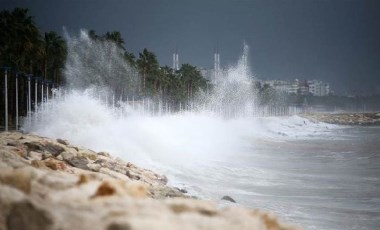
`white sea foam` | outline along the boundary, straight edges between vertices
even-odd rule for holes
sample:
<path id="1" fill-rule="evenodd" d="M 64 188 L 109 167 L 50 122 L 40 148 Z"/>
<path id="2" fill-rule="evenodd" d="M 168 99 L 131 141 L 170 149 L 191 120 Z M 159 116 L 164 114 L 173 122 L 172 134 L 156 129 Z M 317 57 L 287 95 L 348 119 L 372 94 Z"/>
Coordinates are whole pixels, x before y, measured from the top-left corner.
<path id="1" fill-rule="evenodd" d="M 176 163 L 185 163 L 218 159 L 232 156 L 237 152 L 241 151 L 255 139 L 285 140 L 294 138 L 303 139 L 318 137 L 327 133 L 333 127 L 327 124 L 315 123 L 298 116 L 286 117 L 243 117 L 226 119 L 217 114 L 206 112 L 186 112 L 157 116 L 153 116 L 134 111 L 129 106 L 113 109 L 103 104 L 88 91 L 83 92 L 71 91 L 66 96 L 44 105 L 44 109 L 38 112 L 38 120 L 31 119 L 31 123 L 25 122 L 24 130 L 35 132 L 42 135 L 54 138 L 65 138 L 74 144 L 80 145 L 91 148 L 97 151 L 108 151 L 127 159 L 139 162 L 154 161 Z M 121 108 L 125 112 L 121 115 Z"/>

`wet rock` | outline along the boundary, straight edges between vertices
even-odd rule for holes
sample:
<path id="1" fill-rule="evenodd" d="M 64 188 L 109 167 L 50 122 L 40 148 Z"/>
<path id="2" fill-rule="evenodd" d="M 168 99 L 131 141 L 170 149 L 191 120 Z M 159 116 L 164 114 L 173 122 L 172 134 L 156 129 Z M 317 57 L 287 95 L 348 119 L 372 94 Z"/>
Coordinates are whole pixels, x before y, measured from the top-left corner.
<path id="1" fill-rule="evenodd" d="M 43 146 L 43 149 L 48 152 L 55 157 L 59 155 L 60 154 L 66 150 L 61 146 L 60 145 L 48 142 Z"/>
<path id="2" fill-rule="evenodd" d="M 185 189 L 179 189 L 179 191 L 185 194 L 189 192 Z"/>
<path id="3" fill-rule="evenodd" d="M 86 153 L 83 149 L 64 145 L 53 140 L 29 134 L 0 133 L 0 229 L 92 229 L 96 230 L 141 229 L 185 229 L 189 230 L 206 229 L 216 229 L 227 230 L 231 229 L 290 230 L 299 229 L 284 224 L 271 214 L 238 207 L 219 208 L 214 202 L 196 200 L 184 194 L 185 190 L 166 186 L 167 178 L 154 172 L 105 154 L 98 154 L 96 160 L 89 159 L 94 158 L 91 149 Z M 49 142 L 66 150 L 54 158 L 47 150 L 45 145 Z M 25 159 L 18 154 L 19 149 L 29 150 L 34 148 L 39 150 L 30 150 L 28 155 L 38 159 Z M 15 146 L 6 145 L 11 140 L 20 141 L 21 145 Z M 34 143 L 28 147 L 23 147 L 24 142 Z M 46 154 L 46 158 L 39 159 L 40 154 Z M 63 163 L 67 168 L 61 167 Z M 27 166 L 31 164 L 36 167 Z"/>
<path id="4" fill-rule="evenodd" d="M 97 154 L 94 152 L 90 150 L 86 150 L 82 149 L 78 151 L 78 155 L 81 156 L 83 156 L 93 161 L 95 161 L 97 158 Z"/>
<path id="5" fill-rule="evenodd" d="M 133 180 L 139 180 L 142 178 L 140 176 L 134 173 L 129 170 L 127 170 L 126 173 L 127 176 Z"/>
<path id="6" fill-rule="evenodd" d="M 64 160 L 66 161 L 71 159 L 75 157 L 77 157 L 78 154 L 76 152 L 70 151 L 65 151 L 60 154 L 60 155 L 63 159 Z"/>
<path id="7" fill-rule="evenodd" d="M 23 167 L 27 165 L 28 165 L 27 161 L 22 158 L 18 152 L 18 150 L 16 149 L 12 151 L 11 149 L 2 148 L 2 150 L 0 147 L 0 161 L 9 166 L 9 167 L 16 168 Z"/>
<path id="8" fill-rule="evenodd" d="M 28 153 L 28 157 L 29 157 L 33 160 L 42 160 L 43 158 L 43 154 L 39 152 L 31 151 Z"/>
<path id="9" fill-rule="evenodd" d="M 33 151 L 38 151 L 36 152 L 43 151 L 43 148 L 41 143 L 39 142 L 25 142 L 24 144 L 27 148 L 28 152 Z"/>
<path id="10" fill-rule="evenodd" d="M 91 163 L 87 164 L 87 166 L 89 169 L 90 170 L 95 172 L 99 172 L 101 168 L 102 167 L 98 164 Z"/>
<path id="11" fill-rule="evenodd" d="M 102 151 L 103 152 L 98 152 L 98 155 L 104 156 L 110 158 L 111 158 L 111 157 L 110 153 Z"/>
<path id="12" fill-rule="evenodd" d="M 327 113 L 309 113 L 301 115 L 303 116 L 314 121 L 324 122 L 326 123 L 344 125 L 365 125 L 363 126 L 371 125 L 375 125 L 380 124 L 380 118 L 375 115 L 377 114 L 373 113 L 359 113 L 353 114 L 341 113 L 337 114 Z"/>
<path id="13" fill-rule="evenodd" d="M 224 196 L 220 199 L 223 200 L 229 201 L 235 203 L 237 202 L 232 198 L 233 197 L 228 196 Z"/>
<path id="14" fill-rule="evenodd" d="M 113 178 L 122 180 L 126 181 L 130 181 L 131 179 L 124 174 L 114 171 L 108 168 L 103 167 L 101 168 L 100 168 L 99 172 L 109 176 Z"/>
<path id="15" fill-rule="evenodd" d="M 172 199 L 171 200 L 167 200 L 166 202 L 171 210 L 173 212 L 178 214 L 187 213 L 196 213 L 202 216 L 206 216 L 210 217 L 218 215 L 218 211 L 216 206 L 214 202 L 207 202 L 198 200 L 194 200 Z"/>
<path id="16" fill-rule="evenodd" d="M 14 146 L 15 147 L 20 145 L 21 144 L 17 141 L 9 140 L 11 141 L 7 141 L 7 145 L 10 146 Z"/>
<path id="17" fill-rule="evenodd" d="M 37 207 L 36 205 L 29 201 L 23 201 L 17 203 L 13 205 L 6 219 L 6 225 L 8 230 L 22 230 L 26 229 L 31 230 L 47 230 L 52 229 L 53 225 L 53 219 L 51 215 L 46 211 L 41 208 Z"/>
<path id="18" fill-rule="evenodd" d="M 99 156 L 97 160 L 93 163 L 98 164 L 104 168 L 107 168 L 111 170 L 122 174 L 126 174 L 126 164 L 122 161 L 117 161 L 113 159 L 107 158 L 109 157 Z"/>
<path id="19" fill-rule="evenodd" d="M 63 161 L 64 160 L 62 156 L 60 155 L 59 155 L 55 158 L 58 160 Z"/>
<path id="20" fill-rule="evenodd" d="M 69 142 L 66 140 L 58 138 L 59 139 L 56 139 L 57 142 L 61 144 L 66 145 L 66 146 L 69 145 Z"/>
<path id="21" fill-rule="evenodd" d="M 23 147 L 19 146 L 4 146 L 3 149 L 5 151 L 17 154 L 19 156 L 26 159 L 28 154 L 27 153 L 27 152 Z"/>
<path id="22" fill-rule="evenodd" d="M 75 157 L 71 157 L 73 158 L 66 159 L 66 162 L 72 166 L 82 169 L 86 170 L 90 170 L 90 168 L 86 165 L 90 162 L 89 161 L 86 157 L 82 156 L 77 156 Z"/>
<path id="23" fill-rule="evenodd" d="M 125 195 L 135 198 L 143 198 L 147 197 L 148 191 L 147 187 L 144 184 L 140 183 L 126 183 L 125 181 L 117 180 L 106 180 L 101 183 L 97 189 L 96 192 L 92 198 L 107 196 L 127 196 Z"/>
<path id="24" fill-rule="evenodd" d="M 24 192 L 25 193 L 30 193 L 31 189 L 31 183 L 32 179 L 36 177 L 36 175 L 34 172 L 33 168 L 29 167 L 24 167 L 22 168 L 15 169 L 9 170 L 2 170 L 0 174 L 0 182 Z"/>
<path id="25" fill-rule="evenodd" d="M 67 169 L 67 165 L 64 162 L 50 158 L 49 159 L 43 160 L 33 160 L 31 163 L 31 165 L 37 168 L 49 168 L 53 170 L 65 170 Z"/>
<path id="26" fill-rule="evenodd" d="M 107 228 L 107 230 L 132 230 L 131 226 L 127 223 L 111 223 Z"/>
<path id="27" fill-rule="evenodd" d="M 156 185 L 151 187 L 150 192 L 153 198 L 158 199 L 172 198 L 179 197 L 186 197 L 184 194 L 177 189 L 172 188 L 167 186 L 161 185 Z"/>

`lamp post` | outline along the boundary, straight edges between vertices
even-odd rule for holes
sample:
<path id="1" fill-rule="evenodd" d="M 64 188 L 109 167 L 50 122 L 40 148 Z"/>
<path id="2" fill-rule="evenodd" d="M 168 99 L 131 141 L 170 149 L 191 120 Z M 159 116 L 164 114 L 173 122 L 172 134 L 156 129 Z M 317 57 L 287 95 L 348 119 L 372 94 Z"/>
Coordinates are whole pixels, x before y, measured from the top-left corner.
<path id="1" fill-rule="evenodd" d="M 36 77 L 34 78 L 35 82 L 35 93 L 34 108 L 35 112 L 37 112 L 38 96 L 38 79 L 39 81 L 38 77 Z"/>
<path id="2" fill-rule="evenodd" d="M 28 82 L 28 101 L 27 110 L 29 119 L 30 119 L 31 109 L 31 81 L 30 83 L 32 75 L 33 74 L 29 74 L 28 76 L 27 74 Z"/>
<path id="3" fill-rule="evenodd" d="M 4 91 L 5 107 L 5 131 L 8 131 L 8 92 L 7 75 L 9 69 L 10 71 L 10 67 L 3 67 L 4 71 Z"/>
<path id="4" fill-rule="evenodd" d="M 19 114 L 18 107 L 18 80 L 19 72 L 17 72 L 16 74 L 15 85 L 16 83 L 15 88 L 16 92 L 15 97 L 16 101 L 15 99 L 16 103 L 15 101 L 16 115 L 16 130 L 18 130 L 19 124 L 18 112 Z"/>
<path id="5" fill-rule="evenodd" d="M 43 107 L 44 99 L 44 81 L 41 77 L 41 104 L 42 106 L 40 107 Z"/>

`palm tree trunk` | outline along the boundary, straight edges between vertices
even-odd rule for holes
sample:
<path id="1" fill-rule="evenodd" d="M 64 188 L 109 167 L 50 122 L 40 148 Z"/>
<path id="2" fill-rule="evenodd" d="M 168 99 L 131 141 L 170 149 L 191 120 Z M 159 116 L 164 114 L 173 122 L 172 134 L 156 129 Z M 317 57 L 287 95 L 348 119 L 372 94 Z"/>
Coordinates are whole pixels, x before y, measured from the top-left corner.
<path id="1" fill-rule="evenodd" d="M 44 76 L 46 80 L 47 78 L 47 57 L 45 57 L 44 66 Z"/>

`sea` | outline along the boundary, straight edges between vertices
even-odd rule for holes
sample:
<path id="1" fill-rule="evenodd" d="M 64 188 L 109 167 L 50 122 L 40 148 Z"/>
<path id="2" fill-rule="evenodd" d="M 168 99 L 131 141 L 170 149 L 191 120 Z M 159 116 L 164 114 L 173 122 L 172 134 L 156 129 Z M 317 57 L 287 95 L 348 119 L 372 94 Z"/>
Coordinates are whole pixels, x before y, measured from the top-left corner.
<path id="1" fill-rule="evenodd" d="M 226 118 L 210 112 L 187 112 L 157 115 L 135 112 L 128 107 L 121 113 L 83 92 L 73 92 L 50 104 L 46 103 L 45 108 L 24 124 L 24 130 L 53 138 L 63 138 L 74 144 L 89 148 L 95 151 L 106 151 L 125 160 L 166 175 L 170 185 L 187 191 L 189 195 L 217 202 L 221 206 L 239 206 L 275 212 L 283 221 L 299 224 L 305 229 L 331 230 L 346 229 L 380 229 L 380 126 L 343 126 L 311 121 L 299 115 L 275 117 L 248 117 Z M 231 196 L 237 203 L 220 200 L 224 196 Z"/>
<path id="2" fill-rule="evenodd" d="M 99 151 L 106 151 L 119 158 L 166 175 L 170 185 L 186 190 L 189 195 L 217 202 L 221 206 L 240 206 L 274 212 L 282 219 L 310 230 L 369 230 L 380 229 L 380 126 L 341 126 L 308 120 L 298 113 L 285 116 L 275 116 L 268 114 L 261 116 L 256 93 L 252 87 L 252 80 L 257 78 L 247 65 L 249 57 L 248 45 L 244 44 L 242 56 L 214 79 L 212 92 L 204 92 L 202 100 L 190 101 L 179 110 L 171 112 L 167 102 L 161 101 L 150 104 L 149 98 L 127 99 L 119 100 L 112 91 L 112 86 L 124 87 L 126 94 L 132 86 L 127 84 L 125 77 L 131 77 L 128 82 L 139 82 L 138 77 L 132 67 L 127 64 L 115 44 L 90 40 L 87 31 L 82 30 L 79 35 L 66 35 L 68 50 L 65 71 L 67 87 L 54 92 L 51 98 L 37 107 L 37 111 L 26 118 L 23 124 L 23 130 L 52 138 L 63 138 L 73 144 Z M 230 196 L 236 203 L 220 200 L 224 196 Z M 100 93 L 103 88 L 111 91 L 109 95 Z"/>

